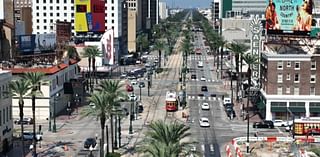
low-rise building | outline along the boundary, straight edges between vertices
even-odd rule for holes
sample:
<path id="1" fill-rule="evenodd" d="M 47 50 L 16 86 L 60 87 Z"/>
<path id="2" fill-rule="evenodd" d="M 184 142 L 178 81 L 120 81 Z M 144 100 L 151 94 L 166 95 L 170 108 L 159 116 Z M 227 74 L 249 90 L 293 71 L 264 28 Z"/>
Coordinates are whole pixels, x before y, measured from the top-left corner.
<path id="1" fill-rule="evenodd" d="M 12 103 L 10 94 L 8 94 L 9 88 L 9 84 L 12 79 L 12 75 L 10 71 L 6 71 L 0 70 L 0 152 L 4 152 L 4 151 L 8 150 L 9 146 L 12 145 L 13 132 L 13 128 L 12 109 Z"/>

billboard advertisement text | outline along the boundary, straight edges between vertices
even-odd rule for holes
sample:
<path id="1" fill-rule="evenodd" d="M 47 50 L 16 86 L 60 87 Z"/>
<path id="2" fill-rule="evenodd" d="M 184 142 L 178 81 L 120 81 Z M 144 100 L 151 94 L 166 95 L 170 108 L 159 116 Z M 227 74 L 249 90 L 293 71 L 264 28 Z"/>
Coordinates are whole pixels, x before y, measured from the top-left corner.
<path id="1" fill-rule="evenodd" d="M 104 32 L 105 30 L 105 4 L 104 0 L 76 0 L 75 3 L 75 28 L 76 32 Z"/>
<path id="2" fill-rule="evenodd" d="M 277 34 L 281 33 L 288 34 L 307 35 L 309 34 L 311 30 L 312 18 L 313 0 L 267 0 L 267 7 L 265 12 L 267 33 L 270 34 Z"/>
<path id="3" fill-rule="evenodd" d="M 114 63 L 114 34 L 113 29 L 108 29 L 103 35 L 101 39 L 102 49 L 103 54 L 104 58 L 104 63 L 108 65 L 113 65 Z"/>
<path id="4" fill-rule="evenodd" d="M 28 35 L 22 35 L 18 36 L 18 48 L 20 52 L 21 55 L 27 55 L 35 53 L 42 53 L 51 52 L 55 50 L 56 46 L 56 34 L 52 34 L 46 34 Z"/>

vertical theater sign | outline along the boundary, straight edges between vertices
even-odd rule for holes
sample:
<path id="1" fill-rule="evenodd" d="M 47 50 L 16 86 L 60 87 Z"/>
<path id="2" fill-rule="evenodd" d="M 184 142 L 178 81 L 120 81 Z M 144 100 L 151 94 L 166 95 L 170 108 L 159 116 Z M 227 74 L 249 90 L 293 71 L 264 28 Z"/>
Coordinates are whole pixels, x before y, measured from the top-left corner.
<path id="1" fill-rule="evenodd" d="M 114 65 L 114 33 L 113 29 L 108 29 L 103 35 L 101 40 L 103 56 L 104 56 L 104 63 L 107 65 Z"/>
<path id="2" fill-rule="evenodd" d="M 258 61 L 260 61 L 260 39 L 262 28 L 262 24 L 258 17 L 257 16 L 251 21 L 250 25 L 251 31 L 252 32 L 251 45 L 252 55 L 254 55 L 258 56 Z M 259 64 L 254 64 L 252 67 L 252 79 L 256 81 L 259 80 L 260 76 L 260 68 Z"/>

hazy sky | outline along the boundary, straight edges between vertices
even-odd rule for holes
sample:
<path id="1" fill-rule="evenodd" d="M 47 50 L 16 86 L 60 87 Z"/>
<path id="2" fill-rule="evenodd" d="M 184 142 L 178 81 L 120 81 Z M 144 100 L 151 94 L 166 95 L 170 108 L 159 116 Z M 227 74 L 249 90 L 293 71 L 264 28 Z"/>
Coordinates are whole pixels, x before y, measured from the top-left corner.
<path id="1" fill-rule="evenodd" d="M 212 1 L 213 0 L 159 0 L 162 1 L 166 2 L 168 7 L 172 8 L 172 5 L 175 9 L 176 7 L 183 8 L 198 8 L 196 7 L 203 8 L 209 8 Z"/>

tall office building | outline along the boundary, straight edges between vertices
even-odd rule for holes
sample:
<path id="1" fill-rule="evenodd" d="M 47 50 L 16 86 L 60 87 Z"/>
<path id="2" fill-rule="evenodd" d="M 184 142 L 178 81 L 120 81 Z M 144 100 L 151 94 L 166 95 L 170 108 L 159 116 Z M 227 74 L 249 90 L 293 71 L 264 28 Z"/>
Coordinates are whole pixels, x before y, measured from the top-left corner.
<path id="1" fill-rule="evenodd" d="M 166 4 L 166 2 L 159 2 L 159 15 L 160 19 L 166 19 L 168 16 L 168 10 Z"/>
<path id="2" fill-rule="evenodd" d="M 132 9 L 128 9 L 128 44 L 127 42 L 128 48 L 128 52 L 131 53 L 135 53 L 136 51 L 136 27 L 137 17 L 137 13 L 136 13 L 137 11 Z"/>
<path id="3" fill-rule="evenodd" d="M 136 23 L 136 28 L 137 32 L 141 30 L 142 28 L 142 0 L 127 0 L 128 9 L 135 10 L 136 10 L 136 15 L 137 13 L 136 20 L 137 20 Z"/>
<path id="4" fill-rule="evenodd" d="M 7 61 L 8 60 L 14 56 L 16 55 L 14 54 L 13 54 L 15 46 L 14 31 L 15 33 L 14 22 L 14 5 L 12 0 L 0 0 L 0 3 L 2 2 L 4 4 L 0 4 L 0 55 L 0 61 L 5 60 Z"/>
<path id="5" fill-rule="evenodd" d="M 67 0 L 33 0 L 32 3 L 32 28 L 33 34 L 43 34 L 48 33 L 55 32 L 55 27 L 56 21 L 60 20 L 58 21 L 72 22 L 72 31 L 73 35 L 75 33 L 73 25 L 74 19 L 74 6 L 73 1 Z"/>
<path id="6" fill-rule="evenodd" d="M 154 25 L 159 23 L 159 0 L 143 0 L 142 3 L 142 28 L 144 31 L 152 29 L 152 28 Z"/>
<path id="7" fill-rule="evenodd" d="M 264 15 L 266 6 L 267 6 L 267 1 L 265 0 L 232 0 L 232 14 L 234 14 L 234 16 L 238 15 L 249 14 L 255 14 Z M 232 15 L 229 15 L 229 17 L 232 16 Z"/>
<path id="8" fill-rule="evenodd" d="M 128 10 L 127 1 L 123 1 L 122 4 L 122 26 L 121 30 L 122 34 L 122 43 L 119 45 L 122 45 L 121 51 L 120 51 L 118 55 L 119 55 L 118 57 L 119 59 L 121 55 L 122 56 L 126 54 L 127 54 L 128 50 L 128 44 L 127 46 L 128 38 Z"/>

